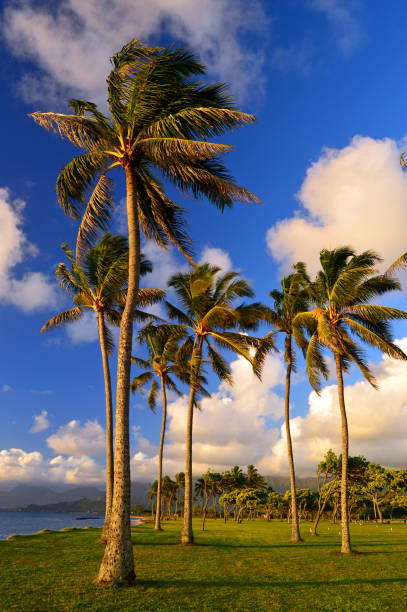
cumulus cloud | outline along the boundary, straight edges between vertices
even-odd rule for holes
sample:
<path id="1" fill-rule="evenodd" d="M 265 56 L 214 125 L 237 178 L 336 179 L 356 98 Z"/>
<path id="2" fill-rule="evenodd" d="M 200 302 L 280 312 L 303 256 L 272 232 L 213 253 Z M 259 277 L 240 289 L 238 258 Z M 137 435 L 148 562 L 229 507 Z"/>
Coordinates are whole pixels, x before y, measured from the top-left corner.
<path id="1" fill-rule="evenodd" d="M 66 327 L 66 332 L 70 340 L 75 344 L 85 342 L 93 342 L 98 340 L 98 327 L 95 313 L 92 311 L 84 313 L 80 319 L 70 324 Z"/>
<path id="2" fill-rule="evenodd" d="M 382 356 L 382 360 L 373 368 L 380 388 L 377 392 L 364 380 L 345 386 L 345 397 L 348 419 L 350 443 L 349 451 L 350 455 L 364 455 L 370 461 L 378 462 L 387 467 L 407 467 L 407 363 L 393 360 L 386 356 Z M 296 417 L 291 421 L 292 437 L 297 468 L 302 473 L 314 474 L 316 465 L 321 461 L 327 450 L 331 448 L 337 453 L 341 453 L 341 428 L 336 385 L 330 385 L 324 388 L 320 396 L 313 392 L 309 395 L 309 408 L 305 417 Z M 280 440 L 273 446 L 271 455 L 262 459 L 261 467 L 268 473 L 288 473 L 285 431 L 282 426 Z M 407 351 L 407 337 L 397 342 L 403 350 Z"/>
<path id="3" fill-rule="evenodd" d="M 34 423 L 32 427 L 30 428 L 29 432 L 32 433 L 38 433 L 43 431 L 49 428 L 50 426 L 50 422 L 47 417 L 48 413 L 45 409 L 38 415 L 34 415 Z"/>
<path id="4" fill-rule="evenodd" d="M 195 411 L 194 420 L 193 469 L 195 474 L 205 471 L 209 466 L 222 471 L 235 464 L 246 465 L 250 463 L 258 463 L 263 456 L 269 453 L 272 444 L 277 440 L 278 430 L 273 423 L 283 415 L 283 400 L 272 389 L 281 382 L 283 375 L 283 364 L 280 356 L 270 356 L 266 362 L 263 374 L 263 384 L 252 374 L 250 364 L 240 357 L 231 363 L 234 385 L 221 384 L 212 397 L 202 400 L 202 411 Z M 182 397 L 169 404 L 167 439 L 164 462 L 164 471 L 171 474 L 184 470 L 185 454 L 185 429 L 187 405 L 187 397 Z M 151 454 L 145 444 L 139 447 L 132 460 L 133 477 L 152 476 L 156 473 L 157 456 Z"/>
<path id="5" fill-rule="evenodd" d="M 292 263 L 301 260 L 307 262 L 311 273 L 319 268 L 319 253 L 321 249 L 349 245 L 359 251 L 374 248 L 384 259 L 384 265 L 388 265 L 404 252 L 407 247 L 404 229 L 407 223 L 407 176 L 400 167 L 400 151 L 395 141 L 388 138 L 375 140 L 369 137 L 355 136 L 347 147 L 340 149 L 324 149 L 320 157 L 307 171 L 305 179 L 297 196 L 301 207 L 294 216 L 280 221 L 268 230 L 266 237 L 268 249 L 285 270 Z"/>
<path id="6" fill-rule="evenodd" d="M 361 0 L 352 1 L 348 0 L 309 0 L 309 4 L 310 8 L 323 14 L 326 18 L 332 29 L 333 35 L 342 52 L 346 56 L 350 56 L 360 44 L 364 37 L 364 33 L 356 13 L 358 9 L 362 6 Z"/>
<path id="7" fill-rule="evenodd" d="M 201 254 L 200 259 L 201 263 L 209 263 L 220 268 L 222 272 L 226 272 L 232 270 L 232 263 L 229 255 L 224 249 L 209 246 L 205 246 Z"/>
<path id="8" fill-rule="evenodd" d="M 105 451 L 105 432 L 103 428 L 96 419 L 92 421 L 90 419 L 83 424 L 78 420 L 72 420 L 67 424 L 60 427 L 56 433 L 47 438 L 47 443 L 49 447 L 58 453 L 62 454 L 71 455 L 75 457 L 104 455 Z"/>
<path id="9" fill-rule="evenodd" d="M 266 364 L 262 384 L 254 378 L 247 363 L 241 357 L 231 364 L 235 382 L 233 389 L 221 384 L 211 398 L 202 401 L 202 412 L 194 411 L 193 472 L 197 475 L 210 467 L 221 471 L 235 464 L 243 466 L 253 462 L 263 474 L 288 475 L 286 436 L 284 422 L 278 427 L 275 421 L 283 417 L 283 400 L 276 388 L 284 378 L 284 366 L 280 356 L 270 356 Z M 378 462 L 387 467 L 407 468 L 407 363 L 382 356 L 381 360 L 372 365 L 379 387 L 378 392 L 364 380 L 344 386 L 348 419 L 351 455 L 364 455 L 369 461 Z M 339 454 L 341 450 L 341 427 L 336 384 L 328 384 L 318 396 L 314 391 L 309 394 L 306 415 L 291 418 L 291 430 L 297 474 L 301 476 L 314 475 L 316 467 L 330 447 Z M 168 428 L 164 462 L 164 473 L 173 474 L 184 470 L 185 454 L 185 431 L 187 400 L 183 397 L 171 403 L 168 410 Z M 132 460 L 132 478 L 152 477 L 156 474 L 157 455 L 142 436 Z M 396 342 L 407 352 L 407 337 Z M 299 407 L 291 405 L 292 413 Z"/>
<path id="10" fill-rule="evenodd" d="M 43 73 L 38 76 L 31 74 L 26 75 L 22 83 L 22 91 L 30 102 L 38 102 L 42 93 L 42 100 L 49 102 L 49 98 L 66 97 L 70 93 L 105 102 L 105 78 L 110 68 L 108 58 L 122 47 L 123 42 L 136 38 L 149 43 L 162 33 L 170 37 L 185 40 L 200 56 L 213 76 L 231 83 L 236 94 L 241 97 L 254 88 L 259 92 L 263 86 L 264 44 L 267 27 L 267 19 L 260 1 L 227 0 L 220 2 L 216 0 L 151 0 L 147 3 L 140 0 L 117 0 L 113 3 L 106 0 L 63 0 L 55 5 L 49 6 L 33 2 L 11 3 L 4 10 L 3 35 L 11 50 L 16 56 L 33 61 Z M 255 34 L 255 49 L 244 42 L 247 33 Z"/>
<path id="11" fill-rule="evenodd" d="M 47 461 L 39 451 L 27 452 L 21 449 L 13 448 L 0 450 L 0 481 L 14 481 L 31 483 L 36 482 L 54 482 L 70 484 L 80 484 L 96 482 L 103 482 L 104 478 L 104 471 L 91 457 L 67 457 L 57 456 Z"/>
<path id="12" fill-rule="evenodd" d="M 41 272 L 26 272 L 20 280 L 14 277 L 13 268 L 29 256 L 33 257 L 38 254 L 37 248 L 29 243 L 22 229 L 25 201 L 18 199 L 12 200 L 8 188 L 0 188 L 0 301 L 11 304 L 27 313 L 46 308 L 55 308 L 58 302 L 56 288 L 52 280 Z"/>

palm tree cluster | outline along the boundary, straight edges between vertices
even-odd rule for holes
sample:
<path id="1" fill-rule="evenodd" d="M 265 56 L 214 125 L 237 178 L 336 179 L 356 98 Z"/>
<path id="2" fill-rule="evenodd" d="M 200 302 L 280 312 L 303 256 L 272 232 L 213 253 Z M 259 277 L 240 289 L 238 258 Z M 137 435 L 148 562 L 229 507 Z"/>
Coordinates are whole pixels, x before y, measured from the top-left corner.
<path id="1" fill-rule="evenodd" d="M 102 584 L 133 584 L 135 577 L 130 525 L 130 456 L 129 411 L 131 393 L 148 392 L 147 401 L 152 412 L 162 403 L 162 416 L 157 479 L 149 491 L 156 530 L 160 530 L 166 504 L 168 517 L 174 507 L 177 515 L 181 489 L 184 493 L 181 544 L 194 543 L 192 524 L 194 485 L 192 477 L 193 428 L 194 411 L 208 394 L 207 379 L 209 368 L 223 383 L 232 384 L 232 373 L 223 351 L 245 358 L 259 379 L 267 352 L 275 350 L 278 334 L 283 334 L 286 369 L 285 421 L 291 488 L 286 500 L 290 507 L 293 542 L 301 539 L 297 515 L 303 515 L 309 495 L 296 490 L 293 446 L 290 431 L 290 379 L 297 366 L 296 347 L 303 353 L 311 386 L 319 393 L 322 379 L 329 374 L 324 354 L 330 350 L 336 365 L 339 405 L 342 422 L 342 443 L 340 491 L 342 526 L 342 552 L 350 553 L 348 485 L 350 481 L 347 422 L 342 377 L 354 363 L 373 387 L 376 383 L 359 342 L 366 343 L 399 360 L 407 357 L 393 341 L 389 322 L 407 318 L 407 312 L 370 303 L 376 297 L 401 288 L 390 272 L 378 274 L 379 257 L 369 250 L 358 255 L 349 247 L 321 251 L 321 270 L 313 281 L 300 261 L 281 282 L 281 289 L 271 291 L 272 308 L 255 301 L 251 286 L 234 271 L 225 272 L 206 262 L 195 264 L 191 241 L 186 229 L 184 209 L 167 197 L 165 185 L 173 185 L 182 193 L 205 198 L 221 211 L 237 202 L 257 202 L 259 198 L 233 181 L 221 159 L 232 147 L 216 142 L 225 132 L 254 122 L 254 117 L 237 109 L 224 85 L 203 83 L 206 69 L 192 53 L 184 48 L 146 46 L 133 39 L 112 58 L 112 69 L 107 79 L 107 115 L 92 102 L 76 99 L 70 101 L 71 113 L 35 112 L 31 117 L 41 126 L 67 139 L 81 151 L 58 174 L 56 189 L 59 202 L 66 214 L 79 222 L 75 254 L 64 244 L 64 251 L 69 263 L 57 267 L 57 280 L 72 298 L 73 307 L 46 322 L 43 331 L 78 320 L 88 310 L 96 313 L 106 391 L 106 518 L 103 536 L 106 546 L 97 581 Z M 203 500 L 203 530 L 211 498 L 215 517 L 218 504 L 223 505 L 225 521 L 230 507 L 239 521 L 247 511 L 253 517 L 262 507 L 269 516 L 277 494 L 268 488 L 254 466 L 249 466 L 246 475 L 237 467 L 221 474 L 208 470 L 195 484 L 195 494 Z M 185 471 L 174 478 L 162 475 L 169 392 L 187 396 Z M 166 288 L 141 289 L 139 278 L 153 269 L 141 252 L 141 236 L 165 248 L 173 244 L 190 262 L 190 271 L 173 275 Z M 112 169 L 122 169 L 126 192 L 127 237 L 107 234 L 114 206 Z M 109 360 L 114 347 L 111 326 L 119 328 L 114 416 Z M 175 299 L 164 299 L 167 321 L 143 310 L 163 299 L 168 289 Z M 146 358 L 132 355 L 135 323 L 137 342 L 145 348 Z M 272 328 L 263 338 L 253 334 L 263 322 Z M 131 378 L 131 364 L 139 369 Z"/>

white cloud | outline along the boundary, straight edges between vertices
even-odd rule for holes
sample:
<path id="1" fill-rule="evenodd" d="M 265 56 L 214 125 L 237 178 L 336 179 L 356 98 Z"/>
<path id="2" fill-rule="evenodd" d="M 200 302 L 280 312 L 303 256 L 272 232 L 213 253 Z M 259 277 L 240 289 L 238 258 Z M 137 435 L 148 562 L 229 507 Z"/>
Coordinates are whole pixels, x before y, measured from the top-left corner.
<path id="1" fill-rule="evenodd" d="M 224 250 L 220 248 L 213 247 L 206 245 L 203 250 L 200 257 L 200 263 L 209 263 L 220 268 L 222 272 L 229 272 L 232 268 L 232 263 L 229 254 Z"/>
<path id="2" fill-rule="evenodd" d="M 71 484 L 81 484 L 95 482 L 103 482 L 104 478 L 104 471 L 91 457 L 65 457 L 59 456 L 55 457 L 50 460 L 45 460 L 42 454 L 38 451 L 28 452 L 21 449 L 12 448 L 0 450 L 0 481 L 14 481 L 31 483 L 42 482 L 53 482 Z"/>
<path id="3" fill-rule="evenodd" d="M 379 386 L 379 391 L 375 390 L 364 380 L 345 386 L 345 397 L 348 419 L 350 444 L 349 451 L 351 455 L 364 455 L 367 459 L 389 467 L 407 467 L 407 363 L 383 356 L 381 361 L 375 367 L 375 373 Z M 302 473 L 314 474 L 316 466 L 330 447 L 337 453 L 341 453 L 341 428 L 336 385 L 330 385 L 324 388 L 320 396 L 313 392 L 309 395 L 309 410 L 305 417 L 295 417 L 291 422 L 292 436 L 297 469 Z M 270 457 L 265 457 L 262 463 L 263 471 L 275 473 L 281 472 L 288 473 L 286 443 L 284 427 L 280 439 L 273 447 Z M 407 351 L 407 337 L 398 342 L 402 349 Z"/>
<path id="4" fill-rule="evenodd" d="M 0 188 L 0 301 L 14 305 L 25 312 L 31 312 L 41 309 L 51 309 L 57 307 L 58 301 L 55 283 L 47 276 L 40 272 L 26 272 L 20 280 L 13 276 L 13 268 L 29 256 L 34 258 L 38 253 L 38 249 L 33 245 L 29 243 L 21 227 L 23 222 L 22 214 L 26 203 L 19 199 L 11 200 L 10 193 L 7 188 Z"/>
<path id="5" fill-rule="evenodd" d="M 84 313 L 80 319 L 70 324 L 66 328 L 66 332 L 71 341 L 75 344 L 86 342 L 93 342 L 98 340 L 98 329 L 96 317 L 94 311 L 90 311 Z"/>
<path id="6" fill-rule="evenodd" d="M 253 462 L 263 474 L 288 474 L 286 438 L 284 422 L 278 429 L 273 422 L 283 416 L 283 399 L 273 390 L 284 378 L 284 366 L 280 356 L 270 356 L 266 364 L 262 384 L 254 378 L 247 363 L 241 358 L 231 363 L 236 386 L 230 389 L 222 383 L 212 397 L 202 402 L 202 412 L 195 411 L 194 418 L 193 469 L 196 476 L 211 467 L 217 470 L 224 470 L 235 464 L 243 466 Z M 345 386 L 345 396 L 348 418 L 351 455 L 364 455 L 369 460 L 388 467 L 407 468 L 407 363 L 384 357 L 372 366 L 380 388 L 375 390 L 364 380 Z M 291 430 L 297 475 L 314 475 L 317 465 L 330 447 L 337 453 L 341 452 L 340 418 L 336 384 L 328 384 L 318 396 L 314 391 L 309 394 L 306 416 L 297 416 L 291 419 Z M 164 472 L 170 474 L 185 470 L 185 429 L 187 401 L 184 396 L 168 405 L 168 426 L 164 456 Z M 145 439 L 140 437 L 141 441 L 132 459 L 132 478 L 156 476 L 157 454 Z M 396 342 L 407 352 L 407 337 Z M 292 403 L 291 412 L 298 411 L 298 407 Z"/>
<path id="7" fill-rule="evenodd" d="M 93 421 L 88 420 L 83 426 L 79 420 L 72 420 L 67 424 L 58 428 L 56 433 L 47 438 L 47 442 L 48 446 L 58 453 L 78 457 L 90 455 L 91 456 L 103 455 L 105 452 L 105 431 L 96 419 Z"/>
<path id="8" fill-rule="evenodd" d="M 241 357 L 231 363 L 234 382 L 233 388 L 222 383 L 212 397 L 202 400 L 202 411 L 195 411 L 194 419 L 193 468 L 195 475 L 203 472 L 210 466 L 221 471 L 235 464 L 245 465 L 259 462 L 263 456 L 269 453 L 272 444 L 277 440 L 278 430 L 271 423 L 281 417 L 283 412 L 283 400 L 271 389 L 282 381 L 283 375 L 283 365 L 280 357 L 270 356 L 266 361 L 261 384 L 251 371 L 251 366 Z M 164 472 L 171 474 L 184 470 L 185 458 L 185 429 L 187 405 L 187 397 L 182 397 L 168 405 L 168 425 L 164 458 Z M 132 460 L 133 479 L 142 476 L 153 476 L 156 472 L 157 457 L 145 446 L 139 448 Z"/>
<path id="9" fill-rule="evenodd" d="M 7 392 L 12 391 L 12 387 L 10 385 L 4 384 L 2 388 L 3 392 Z"/>
<path id="10" fill-rule="evenodd" d="M 147 241 L 142 246 L 142 251 L 145 257 L 153 263 L 153 271 L 142 278 L 140 283 L 144 287 L 150 287 L 166 289 L 169 278 L 173 275 L 177 273 L 188 271 L 190 267 L 186 260 L 179 256 L 175 248 L 170 247 L 166 250 L 162 249 L 154 241 Z"/>
<path id="11" fill-rule="evenodd" d="M 384 259 L 384 265 L 388 265 L 407 250 L 405 230 L 407 223 L 407 176 L 400 167 L 399 159 L 400 151 L 395 141 L 388 138 L 377 140 L 367 137 L 355 136 L 347 147 L 340 149 L 324 149 L 319 159 L 307 170 L 306 177 L 297 195 L 301 208 L 293 217 L 281 220 L 267 231 L 266 241 L 273 256 L 286 270 L 290 264 L 300 260 L 307 262 L 310 271 L 315 272 L 319 267 L 319 253 L 321 249 L 348 245 L 359 251 L 374 248 Z"/>
<path id="12" fill-rule="evenodd" d="M 29 432 L 32 433 L 38 433 L 43 431 L 49 428 L 50 426 L 50 422 L 47 417 L 48 413 L 45 409 L 38 415 L 34 415 L 34 423 L 32 427 L 30 428 Z"/>
<path id="13" fill-rule="evenodd" d="M 356 16 L 356 9 L 360 8 L 362 4 L 361 0 L 309 0 L 309 6 L 313 9 L 323 14 L 326 18 L 332 29 L 334 37 L 342 52 L 346 56 L 350 56 L 360 44 L 364 37 L 364 33 L 359 21 Z"/>
<path id="14" fill-rule="evenodd" d="M 235 93 L 241 97 L 263 87 L 264 42 L 267 31 L 267 19 L 261 3 L 257 0 L 247 3 L 242 0 L 148 0 L 117 0 L 113 3 L 106 0 L 63 0 L 52 7 L 40 6 L 35 2 L 9 3 L 4 12 L 3 34 L 14 55 L 31 60 L 44 72 L 38 78 L 32 74 L 26 75 L 22 84 L 22 90 L 29 101 L 38 102 L 40 97 L 47 102 L 58 97 L 66 98 L 69 93 L 105 102 L 105 78 L 110 68 L 109 59 L 125 42 L 135 37 L 148 43 L 164 31 L 169 37 L 183 39 L 199 54 L 213 76 L 232 83 Z M 256 49 L 250 48 L 244 42 L 244 33 L 254 34 Z"/>

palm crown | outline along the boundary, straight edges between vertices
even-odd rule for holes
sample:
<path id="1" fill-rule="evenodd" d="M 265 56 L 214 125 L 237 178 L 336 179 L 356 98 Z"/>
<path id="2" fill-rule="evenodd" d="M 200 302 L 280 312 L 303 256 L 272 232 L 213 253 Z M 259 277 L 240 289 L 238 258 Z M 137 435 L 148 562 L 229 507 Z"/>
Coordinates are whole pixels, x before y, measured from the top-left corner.
<path id="1" fill-rule="evenodd" d="M 357 339 L 377 348 L 391 357 L 398 359 L 407 359 L 406 355 L 392 340 L 390 320 L 407 319 L 407 313 L 395 308 L 369 303 L 374 298 L 401 288 L 399 282 L 387 274 L 377 274 L 376 266 L 380 259 L 374 252 L 366 251 L 358 255 L 348 246 L 332 250 L 323 250 L 320 255 L 321 269 L 314 282 L 310 286 L 310 297 L 315 306 L 311 311 L 297 314 L 294 320 L 294 337 L 298 345 L 305 347 L 307 343 L 304 331 L 311 335 L 308 346 L 306 360 L 307 372 L 312 385 L 317 391 L 320 387 L 320 376 L 327 371 L 320 351 L 324 346 L 340 356 L 342 368 L 346 372 L 352 363 L 356 364 L 370 384 L 376 385 L 374 377 L 366 361 L 364 351 L 357 342 Z"/>
<path id="2" fill-rule="evenodd" d="M 60 172 L 56 186 L 58 199 L 65 213 L 76 219 L 82 218 L 78 234 L 77 255 L 93 240 L 98 230 L 107 228 L 113 204 L 112 191 L 113 184 L 107 173 L 118 165 L 124 169 L 131 167 L 133 183 L 136 190 L 140 222 L 145 235 L 164 247 L 170 241 L 189 258 L 191 250 L 188 238 L 183 228 L 183 210 L 166 196 L 160 179 L 154 172 L 154 168 L 183 192 L 191 193 L 196 197 L 203 195 L 221 209 L 232 205 L 234 201 L 257 201 L 256 197 L 247 190 L 236 185 L 219 159 L 219 155 L 228 151 L 233 147 L 207 141 L 208 137 L 221 135 L 226 131 L 254 121 L 254 116 L 236 110 L 222 84 L 204 85 L 195 79 L 205 74 L 205 68 L 190 51 L 185 49 L 146 47 L 136 39 L 128 43 L 112 59 L 113 68 L 107 79 L 109 116 L 105 115 L 91 102 L 75 99 L 69 101 L 73 114 L 35 112 L 31 115 L 38 124 L 65 137 L 85 152 L 71 160 Z M 90 191 L 91 195 L 86 204 L 85 194 Z"/>
<path id="3" fill-rule="evenodd" d="M 231 330 L 238 328 L 246 330 L 255 329 L 261 319 L 265 318 L 268 309 L 259 303 L 234 305 L 237 298 L 254 296 L 252 291 L 245 279 L 239 279 L 237 273 L 229 272 L 219 275 L 220 269 L 209 264 L 201 264 L 188 273 L 174 275 L 169 282 L 169 286 L 174 288 L 183 310 L 165 301 L 169 317 L 184 326 L 187 336 L 180 348 L 177 358 L 184 360 L 194 352 L 194 348 L 200 346 L 200 355 L 205 346 L 207 351 L 207 359 L 216 375 L 222 380 L 231 382 L 231 371 L 229 366 L 216 348 L 228 349 L 242 356 L 250 362 L 256 375 L 260 377 L 261 361 L 253 357 L 250 350 L 259 346 L 260 339 Z M 192 359 L 191 366 L 191 374 L 196 369 L 196 365 Z"/>
<path id="4" fill-rule="evenodd" d="M 106 233 L 102 238 L 85 256 L 80 265 L 75 261 L 72 252 L 66 244 L 62 246 L 70 264 L 70 268 L 64 263 L 59 264 L 56 271 L 56 277 L 61 287 L 71 295 L 75 306 L 51 318 L 40 331 L 44 332 L 77 320 L 89 309 L 102 314 L 110 324 L 116 326 L 120 324 L 121 313 L 125 302 L 128 279 L 128 252 L 127 239 L 119 235 L 113 235 Z M 151 305 L 162 299 L 166 291 L 158 289 L 140 289 L 137 298 L 137 307 Z M 152 271 L 152 263 L 142 256 L 141 261 L 141 274 L 144 275 Z M 139 320 L 157 319 L 154 315 L 148 314 L 137 308 L 134 316 Z M 105 335 L 109 353 L 111 353 L 113 346 L 113 340 L 109 329 L 105 326 Z"/>

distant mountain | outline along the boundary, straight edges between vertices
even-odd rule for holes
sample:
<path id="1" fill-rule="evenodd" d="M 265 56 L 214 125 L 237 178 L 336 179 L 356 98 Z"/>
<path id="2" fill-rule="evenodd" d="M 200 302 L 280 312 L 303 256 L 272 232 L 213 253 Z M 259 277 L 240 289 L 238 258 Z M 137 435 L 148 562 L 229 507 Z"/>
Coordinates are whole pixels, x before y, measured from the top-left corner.
<path id="1" fill-rule="evenodd" d="M 281 493 L 285 493 L 285 491 L 290 490 L 290 481 L 289 477 L 271 476 L 265 476 L 265 480 L 268 486 L 271 486 L 276 492 Z M 296 488 L 309 488 L 316 492 L 317 490 L 317 479 L 314 477 L 296 477 Z"/>
<path id="2" fill-rule="evenodd" d="M 20 484 L 7 491 L 0 491 L 0 508 L 18 508 L 34 505 L 43 506 L 51 504 L 56 504 L 72 502 L 85 499 L 99 502 L 103 502 L 105 498 L 105 491 L 92 486 L 79 486 L 59 491 L 39 485 L 26 485 Z M 139 504 L 147 508 L 152 504 L 148 498 L 148 493 L 151 483 L 147 482 L 138 481 L 131 483 L 131 504 Z M 264 476 L 268 486 L 272 486 L 275 491 L 283 493 L 290 488 L 290 482 L 288 477 L 272 476 Z M 303 478 L 297 477 L 296 482 L 297 488 L 309 488 L 315 491 L 317 490 L 317 482 L 315 477 Z"/>
<path id="3" fill-rule="evenodd" d="M 33 504 L 44 505 L 65 502 L 71 502 L 82 498 L 86 498 L 92 500 L 103 501 L 105 496 L 104 491 L 91 486 L 82 486 L 74 487 L 65 491 L 56 491 L 50 488 L 38 485 L 26 485 L 20 484 L 8 491 L 0 491 L 0 508 L 23 507 Z"/>
<path id="4" fill-rule="evenodd" d="M 77 513 L 94 513 L 103 514 L 105 511 L 105 505 L 104 501 L 97 501 L 84 498 L 75 501 L 67 502 L 61 502 L 53 504 L 47 504 L 43 505 L 31 504 L 23 508 L 18 508 L 21 510 L 27 512 L 41 512 L 64 513 L 74 512 Z"/>

